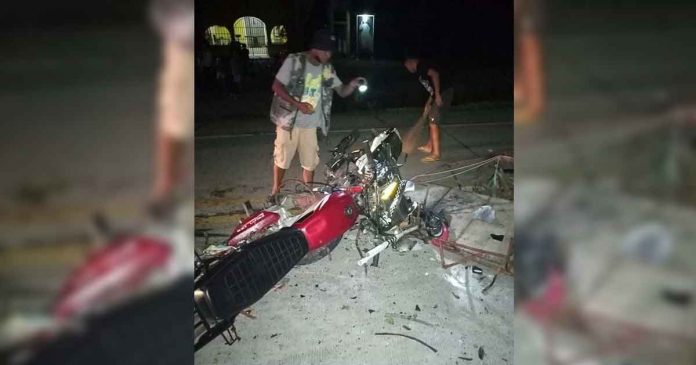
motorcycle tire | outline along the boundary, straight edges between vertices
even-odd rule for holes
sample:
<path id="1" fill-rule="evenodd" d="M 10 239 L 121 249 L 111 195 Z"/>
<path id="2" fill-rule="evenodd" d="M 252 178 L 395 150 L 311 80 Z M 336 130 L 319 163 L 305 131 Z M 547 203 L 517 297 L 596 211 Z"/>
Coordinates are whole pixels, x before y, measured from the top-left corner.
<path id="1" fill-rule="evenodd" d="M 318 261 L 324 257 L 330 254 L 341 241 L 343 236 L 341 235 L 340 237 L 330 243 L 322 249 L 318 249 L 312 252 L 307 253 L 296 265 L 306 265 L 314 263 Z"/>

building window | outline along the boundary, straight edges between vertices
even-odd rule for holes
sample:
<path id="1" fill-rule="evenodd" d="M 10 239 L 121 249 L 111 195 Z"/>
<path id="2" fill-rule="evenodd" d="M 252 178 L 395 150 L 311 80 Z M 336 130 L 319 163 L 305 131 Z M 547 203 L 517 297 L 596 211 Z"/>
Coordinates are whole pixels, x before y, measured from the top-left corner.
<path id="1" fill-rule="evenodd" d="M 274 26 L 271 30 L 271 34 L 270 38 L 271 40 L 271 44 L 278 45 L 286 44 L 288 40 L 287 35 L 286 29 L 284 25 L 276 25 L 278 26 Z"/>
<path id="2" fill-rule="evenodd" d="M 220 45 L 229 45 L 232 39 L 231 34 L 227 28 L 223 26 L 214 25 L 206 29 L 205 33 L 205 37 L 206 41 L 209 45 L 219 46 Z"/>
<path id="3" fill-rule="evenodd" d="M 268 36 L 265 23 L 259 18 L 249 16 L 245 16 L 236 20 L 234 24 L 234 35 L 237 41 L 243 44 L 245 44 L 249 51 L 249 57 L 253 59 L 256 58 L 269 58 L 267 43 Z"/>

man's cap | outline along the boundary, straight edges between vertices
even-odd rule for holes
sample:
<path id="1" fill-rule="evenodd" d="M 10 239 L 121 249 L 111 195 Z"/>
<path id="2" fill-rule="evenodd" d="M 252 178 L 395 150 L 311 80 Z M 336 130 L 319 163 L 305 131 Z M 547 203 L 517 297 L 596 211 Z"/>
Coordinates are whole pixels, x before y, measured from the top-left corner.
<path id="1" fill-rule="evenodd" d="M 334 51 L 334 47 L 335 37 L 326 29 L 322 29 L 317 31 L 314 35 L 311 43 L 310 44 L 310 49 L 316 49 L 326 51 Z"/>

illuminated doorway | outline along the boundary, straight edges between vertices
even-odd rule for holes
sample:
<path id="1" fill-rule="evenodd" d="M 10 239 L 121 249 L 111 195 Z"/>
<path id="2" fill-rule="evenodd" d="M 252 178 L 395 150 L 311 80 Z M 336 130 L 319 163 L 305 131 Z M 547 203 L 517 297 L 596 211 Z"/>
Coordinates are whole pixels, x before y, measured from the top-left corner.
<path id="1" fill-rule="evenodd" d="M 209 45 L 217 46 L 222 45 L 229 45 L 232 39 L 231 34 L 227 28 L 223 26 L 213 25 L 206 29 L 205 33 L 205 37 L 206 41 Z"/>
<path id="2" fill-rule="evenodd" d="M 271 30 L 271 44 L 276 45 L 282 45 L 286 44 L 288 40 L 287 35 L 287 33 L 284 25 L 276 25 L 278 26 L 274 26 Z"/>
<path id="3" fill-rule="evenodd" d="M 253 59 L 264 58 L 269 58 L 267 43 L 268 36 L 265 23 L 257 17 L 246 16 L 236 20 L 234 24 L 234 35 L 236 40 L 241 43 L 245 44 L 249 51 L 249 58 Z"/>

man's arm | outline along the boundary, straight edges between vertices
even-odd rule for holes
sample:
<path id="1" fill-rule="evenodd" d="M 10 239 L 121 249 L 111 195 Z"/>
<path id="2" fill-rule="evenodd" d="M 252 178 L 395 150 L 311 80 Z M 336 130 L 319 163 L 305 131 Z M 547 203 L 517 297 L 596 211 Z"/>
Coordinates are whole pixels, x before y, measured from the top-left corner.
<path id="1" fill-rule="evenodd" d="M 429 68 L 427 74 L 432 80 L 433 81 L 434 93 L 435 100 L 438 106 L 441 106 L 442 102 L 440 91 L 440 76 L 438 71 L 432 68 Z"/>
<path id="2" fill-rule="evenodd" d="M 362 77 L 356 77 L 347 84 L 343 84 L 334 88 L 334 89 L 338 95 L 345 98 L 346 97 L 352 94 L 359 85 L 361 81 L 365 81 L 366 80 Z"/>
<path id="3" fill-rule="evenodd" d="M 282 99 L 288 102 L 294 106 L 299 107 L 300 102 L 295 99 L 291 96 L 289 94 L 285 86 L 278 79 L 274 79 L 274 81 L 272 85 L 272 91 Z"/>
<path id="4" fill-rule="evenodd" d="M 335 88 L 334 89 L 338 95 L 345 98 L 353 93 L 356 87 L 351 85 L 350 83 L 348 84 L 343 84 Z"/>
<path id="5" fill-rule="evenodd" d="M 272 86 L 272 91 L 282 99 L 288 102 L 299 109 L 299 110 L 305 114 L 309 114 L 312 112 L 312 108 L 311 104 L 305 102 L 301 102 L 293 98 L 288 92 L 286 88 L 278 79 L 274 79 Z"/>
<path id="6" fill-rule="evenodd" d="M 423 117 L 427 116 L 428 113 L 432 102 L 432 96 L 429 96 L 426 102 L 423 113 Z"/>

